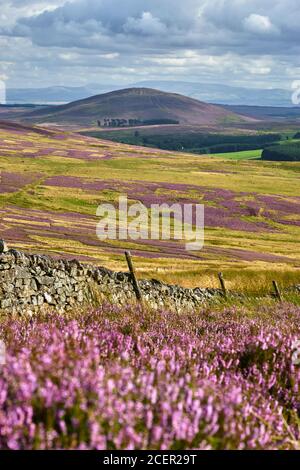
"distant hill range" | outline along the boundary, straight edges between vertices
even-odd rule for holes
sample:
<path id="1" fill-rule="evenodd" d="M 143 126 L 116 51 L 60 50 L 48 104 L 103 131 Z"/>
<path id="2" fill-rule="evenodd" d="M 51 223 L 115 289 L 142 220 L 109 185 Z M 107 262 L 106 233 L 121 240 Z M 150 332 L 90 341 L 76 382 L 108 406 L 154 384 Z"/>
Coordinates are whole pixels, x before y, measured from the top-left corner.
<path id="1" fill-rule="evenodd" d="M 223 105 L 225 109 L 227 109 L 232 112 L 248 116 L 258 120 L 275 121 L 286 121 L 291 120 L 295 121 L 300 119 L 300 106 L 290 107 L 281 107 L 259 106 L 245 106 Z"/>
<path id="2" fill-rule="evenodd" d="M 140 81 L 132 86 L 156 88 L 164 91 L 180 93 L 185 95 L 205 102 L 212 103 L 232 105 L 265 106 L 279 106 L 292 107 L 292 91 L 278 88 L 265 89 L 241 87 L 217 83 L 202 83 L 181 81 L 161 80 Z"/>
<path id="3" fill-rule="evenodd" d="M 22 116 L 22 120 L 38 123 L 55 123 L 62 124 L 91 125 L 104 124 L 117 127 L 138 124 L 159 124 L 204 125 L 215 125 L 229 123 L 247 122 L 251 119 L 237 114 L 220 106 L 209 104 L 177 94 L 164 92 L 157 90 L 145 88 L 130 88 L 94 96 L 64 105 L 46 107 L 34 111 L 30 110 Z"/>
<path id="4" fill-rule="evenodd" d="M 292 106 L 291 97 L 291 90 L 286 90 L 278 88 L 268 89 L 248 88 L 216 83 L 209 83 L 193 82 L 173 80 L 152 80 L 129 84 L 126 88 L 150 88 L 172 93 L 179 93 L 184 95 L 204 102 L 233 105 L 272 106 L 283 106 L 288 107 Z M 121 85 L 111 84 L 103 84 L 99 83 L 76 87 L 68 86 L 53 86 L 42 88 L 7 88 L 7 102 L 11 104 L 17 103 L 22 104 L 26 103 L 55 105 L 56 104 L 64 104 L 72 101 L 84 99 L 94 95 L 115 91 L 121 88 Z"/>
<path id="5" fill-rule="evenodd" d="M 6 97 L 7 104 L 25 104 L 29 103 L 34 104 L 47 104 L 49 105 L 62 104 L 86 98 L 92 95 L 113 91 L 116 87 L 101 85 L 89 85 L 85 86 L 76 87 L 68 86 L 53 86 L 41 88 L 7 88 Z"/>

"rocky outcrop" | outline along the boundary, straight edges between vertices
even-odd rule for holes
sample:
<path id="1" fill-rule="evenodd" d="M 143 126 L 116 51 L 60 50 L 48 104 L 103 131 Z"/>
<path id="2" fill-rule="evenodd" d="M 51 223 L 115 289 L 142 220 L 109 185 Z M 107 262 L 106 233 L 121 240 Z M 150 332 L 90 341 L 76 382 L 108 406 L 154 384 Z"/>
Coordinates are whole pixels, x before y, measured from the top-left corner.
<path id="1" fill-rule="evenodd" d="M 82 264 L 76 260 L 71 261 L 54 259 L 47 256 L 31 255 L 14 250 L 3 251 L 0 255 L 0 312 L 5 313 L 17 313 L 23 315 L 31 315 L 44 309 L 52 308 L 64 311 L 83 305 L 95 305 L 105 301 L 120 305 L 125 305 L 136 300 L 135 292 L 132 284 L 130 274 L 122 272 L 113 272 L 105 268 Z M 179 311 L 192 311 L 221 292 L 217 290 L 207 289 L 187 289 L 177 286 L 168 285 L 155 280 L 143 280 L 139 283 L 144 302 L 155 308 L 167 307 Z"/>

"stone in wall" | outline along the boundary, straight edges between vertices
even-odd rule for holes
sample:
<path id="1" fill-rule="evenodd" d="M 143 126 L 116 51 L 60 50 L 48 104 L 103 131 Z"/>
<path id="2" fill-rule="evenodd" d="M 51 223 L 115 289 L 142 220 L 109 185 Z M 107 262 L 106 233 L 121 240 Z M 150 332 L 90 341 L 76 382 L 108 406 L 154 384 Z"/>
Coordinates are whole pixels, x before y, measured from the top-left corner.
<path id="1" fill-rule="evenodd" d="M 5 313 L 16 313 L 22 315 L 31 315 L 47 308 L 56 309 L 60 311 L 67 311 L 77 306 L 90 305 L 97 305 L 105 300 L 117 305 L 125 305 L 136 300 L 134 291 L 129 273 L 114 272 L 102 267 L 97 267 L 83 264 L 77 261 L 58 260 L 45 256 L 25 253 L 11 249 L 3 251 L 0 255 L 0 310 Z M 168 307 L 177 311 L 191 311 L 202 305 L 206 301 L 220 294 L 220 290 L 204 289 L 186 289 L 182 287 L 168 285 L 155 280 L 141 280 L 140 287 L 144 302 L 154 308 Z"/>

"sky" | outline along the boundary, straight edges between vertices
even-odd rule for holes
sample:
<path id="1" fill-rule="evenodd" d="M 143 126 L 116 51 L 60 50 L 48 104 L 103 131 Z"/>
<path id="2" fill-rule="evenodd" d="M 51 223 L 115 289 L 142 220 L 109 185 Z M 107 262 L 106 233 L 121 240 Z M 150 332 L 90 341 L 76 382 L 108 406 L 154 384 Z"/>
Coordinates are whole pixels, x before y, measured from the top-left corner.
<path id="1" fill-rule="evenodd" d="M 173 80 L 215 83 L 252 87 L 275 88 L 290 88 L 293 81 L 300 79 L 300 0 L 67 0 L 0 0 L 0 78 L 10 87 L 82 86 L 88 84 L 117 84 L 121 86 L 145 80 Z"/>

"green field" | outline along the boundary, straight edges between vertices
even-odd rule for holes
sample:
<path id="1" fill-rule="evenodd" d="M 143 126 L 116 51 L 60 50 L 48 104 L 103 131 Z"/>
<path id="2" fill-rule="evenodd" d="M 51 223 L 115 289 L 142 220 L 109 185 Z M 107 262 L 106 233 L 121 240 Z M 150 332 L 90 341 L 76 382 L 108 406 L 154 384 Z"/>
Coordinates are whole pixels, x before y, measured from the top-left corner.
<path id="1" fill-rule="evenodd" d="M 210 156 L 214 157 L 227 159 L 234 160 L 247 160 L 256 159 L 256 160 L 261 158 L 262 150 L 247 150 L 249 151 L 233 152 L 223 153 L 217 154 L 213 154 Z"/>

